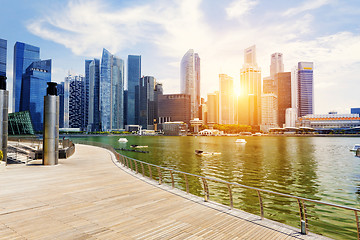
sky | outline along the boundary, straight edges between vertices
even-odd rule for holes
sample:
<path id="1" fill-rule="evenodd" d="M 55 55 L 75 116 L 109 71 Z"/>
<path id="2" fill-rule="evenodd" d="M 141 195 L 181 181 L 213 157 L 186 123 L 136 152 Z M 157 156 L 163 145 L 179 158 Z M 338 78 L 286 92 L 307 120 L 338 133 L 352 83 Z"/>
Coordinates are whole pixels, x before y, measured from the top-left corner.
<path id="1" fill-rule="evenodd" d="M 40 47 L 40 59 L 52 59 L 52 81 L 62 82 L 68 73 L 84 75 L 85 59 L 101 58 L 103 47 L 126 61 L 128 55 L 142 55 L 142 75 L 154 76 L 163 85 L 165 93 L 180 93 L 180 61 L 187 50 L 192 49 L 199 54 L 201 61 L 201 95 L 206 99 L 207 93 L 219 90 L 219 74 L 224 73 L 234 78 L 235 85 L 240 81 L 240 70 L 244 62 L 244 49 L 256 44 L 257 54 L 257 61 L 262 70 L 262 78 L 268 76 L 270 71 L 270 54 L 277 52 L 283 53 L 285 71 L 290 71 L 300 61 L 314 62 L 314 95 L 315 113 L 326 113 L 331 110 L 341 113 L 350 113 L 350 108 L 360 106 L 360 0 L 221 0 L 99 0 L 12 0 L 0 0 L 1 11 L 0 18 L 0 38 L 8 40 L 8 58 L 7 65 L 8 89 L 12 95 L 13 47 L 16 41 L 23 42 Z"/>

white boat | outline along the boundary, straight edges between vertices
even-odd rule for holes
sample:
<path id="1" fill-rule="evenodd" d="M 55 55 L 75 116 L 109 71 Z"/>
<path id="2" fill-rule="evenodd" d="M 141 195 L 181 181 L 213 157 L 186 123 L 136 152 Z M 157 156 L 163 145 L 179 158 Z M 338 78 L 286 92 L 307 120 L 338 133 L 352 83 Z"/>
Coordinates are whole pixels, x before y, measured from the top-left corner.
<path id="1" fill-rule="evenodd" d="M 148 146 L 132 145 L 129 147 L 136 148 L 148 148 Z"/>
<path id="2" fill-rule="evenodd" d="M 251 135 L 254 136 L 259 136 L 263 135 L 259 132 L 256 133 Z"/>
<path id="3" fill-rule="evenodd" d="M 121 142 L 124 143 L 129 141 L 125 138 L 120 138 L 119 137 L 118 142 Z"/>
<path id="4" fill-rule="evenodd" d="M 356 152 L 358 148 L 359 149 L 360 148 L 360 144 L 355 144 L 352 150 L 351 148 L 350 151 Z"/>
<path id="5" fill-rule="evenodd" d="M 222 153 L 220 152 L 205 152 L 201 150 L 195 150 L 195 154 L 201 156 L 217 155 L 219 155 Z"/>
<path id="6" fill-rule="evenodd" d="M 248 142 L 244 139 L 238 139 L 234 142 L 237 143 L 246 143 Z"/>

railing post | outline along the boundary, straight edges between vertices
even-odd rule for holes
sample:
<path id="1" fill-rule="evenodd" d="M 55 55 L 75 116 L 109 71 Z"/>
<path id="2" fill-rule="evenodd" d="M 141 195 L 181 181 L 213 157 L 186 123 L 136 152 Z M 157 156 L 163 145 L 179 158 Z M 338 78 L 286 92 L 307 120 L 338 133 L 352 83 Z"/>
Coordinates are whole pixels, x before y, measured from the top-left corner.
<path id="1" fill-rule="evenodd" d="M 257 191 L 258 199 L 259 197 L 260 211 L 261 219 L 264 219 L 264 217 L 263 204 L 261 196 L 260 191 L 256 190 Z"/>
<path id="2" fill-rule="evenodd" d="M 231 185 L 229 184 L 227 184 L 228 189 L 229 193 L 230 205 L 230 209 L 234 208 L 233 207 L 233 201 L 232 192 Z"/>
<path id="3" fill-rule="evenodd" d="M 304 215 L 305 227 L 305 234 L 308 234 L 308 226 L 307 215 L 306 206 L 304 200 L 302 200 L 303 211 Z"/>
<path id="4" fill-rule="evenodd" d="M 204 178 L 202 178 L 204 190 L 204 197 L 206 203 L 209 199 L 209 191 L 206 179 Z"/>
<path id="5" fill-rule="evenodd" d="M 129 162 L 127 157 L 125 157 L 126 163 L 127 168 L 129 168 Z"/>
<path id="6" fill-rule="evenodd" d="M 360 240 L 360 231 L 359 220 L 358 213 L 355 209 L 354 211 L 356 220 L 357 228 L 357 236 L 359 240 Z"/>
<path id="7" fill-rule="evenodd" d="M 186 185 L 186 191 L 188 195 L 189 193 L 189 186 L 187 176 L 184 172 L 183 176 L 184 174 L 184 177 Z"/>
<path id="8" fill-rule="evenodd" d="M 302 201 L 299 200 L 301 199 L 297 199 L 299 207 L 300 221 L 300 226 L 301 234 L 305 235 L 306 233 L 306 223 L 304 219 L 305 219 L 304 212 L 303 208 Z"/>
<path id="9" fill-rule="evenodd" d="M 138 168 L 137 163 L 134 159 L 135 168 L 136 170 L 136 174 L 138 174 Z"/>
<path id="10" fill-rule="evenodd" d="M 142 174 L 144 178 L 145 174 L 143 163 L 141 162 Z"/>
<path id="11" fill-rule="evenodd" d="M 173 172 L 171 169 L 170 171 L 172 184 L 172 188 L 174 188 L 174 181 Z"/>
<path id="12" fill-rule="evenodd" d="M 154 179 L 152 177 L 152 173 L 150 165 L 148 165 L 149 172 L 150 176 L 150 179 Z"/>
<path id="13" fill-rule="evenodd" d="M 159 185 L 163 184 L 162 183 L 162 177 L 160 167 L 157 167 L 159 180 L 157 181 L 159 181 Z"/>

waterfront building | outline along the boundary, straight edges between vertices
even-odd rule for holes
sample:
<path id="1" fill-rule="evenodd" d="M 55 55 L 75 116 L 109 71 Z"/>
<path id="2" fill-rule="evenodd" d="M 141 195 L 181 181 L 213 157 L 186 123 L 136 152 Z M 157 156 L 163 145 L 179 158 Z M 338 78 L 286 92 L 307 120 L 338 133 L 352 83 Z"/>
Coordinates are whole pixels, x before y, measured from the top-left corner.
<path id="1" fill-rule="evenodd" d="M 285 123 L 286 108 L 291 108 L 291 99 L 292 101 L 291 94 L 291 72 L 280 72 L 275 74 L 274 78 L 277 86 L 277 90 L 278 112 L 278 124 L 281 128 Z"/>
<path id="2" fill-rule="evenodd" d="M 288 108 L 286 109 L 285 118 L 285 127 L 289 128 L 293 128 L 296 127 L 297 116 L 299 115 L 297 115 L 298 109 L 296 108 Z"/>
<path id="3" fill-rule="evenodd" d="M 206 106 L 207 104 L 207 124 L 210 125 L 218 124 L 219 122 L 219 92 L 217 91 L 213 93 L 208 93 L 207 97 L 207 101 Z"/>
<path id="4" fill-rule="evenodd" d="M 0 76 L 6 76 L 6 68 L 7 52 L 7 41 L 8 40 L 0 39 Z"/>
<path id="5" fill-rule="evenodd" d="M 158 119 L 159 119 L 158 123 L 161 124 L 165 122 L 184 121 L 189 127 L 191 118 L 190 119 L 191 96 L 186 94 L 167 94 L 165 95 L 158 95 Z"/>
<path id="6" fill-rule="evenodd" d="M 100 129 L 100 60 L 98 59 L 93 59 L 88 66 L 89 82 L 89 92 L 88 113 L 88 120 L 87 131 L 99 131 Z"/>
<path id="7" fill-rule="evenodd" d="M 301 117 L 306 115 L 313 114 L 314 110 L 314 97 L 313 74 L 313 62 L 299 62 L 298 65 L 297 77 L 298 95 L 298 116 Z"/>
<path id="8" fill-rule="evenodd" d="M 57 93 L 59 97 L 59 128 L 64 128 L 64 86 L 65 84 L 66 83 L 62 82 L 57 85 Z"/>
<path id="9" fill-rule="evenodd" d="M 338 114 L 335 112 L 331 112 L 333 113 L 325 114 L 310 114 L 300 117 L 299 120 L 300 126 L 313 128 L 317 130 L 322 130 L 327 129 L 338 130 L 351 128 L 360 127 L 360 119 L 359 114 Z"/>
<path id="10" fill-rule="evenodd" d="M 154 124 L 156 124 L 156 121 L 157 115 L 155 112 L 155 87 L 156 81 L 154 77 L 150 76 L 145 76 L 140 79 L 139 90 L 139 123 L 142 127 L 142 129 L 153 130 L 154 130 Z"/>
<path id="11" fill-rule="evenodd" d="M 39 132 L 43 130 L 43 119 L 44 97 L 46 94 L 47 82 L 51 82 L 51 60 L 43 60 L 41 61 L 36 61 L 30 64 L 26 70 L 24 76 L 22 77 L 21 96 L 20 98 L 21 100 L 19 107 L 20 111 L 29 111 L 31 116 L 32 121 L 35 131 Z"/>
<path id="12" fill-rule="evenodd" d="M 40 48 L 38 47 L 27 44 L 20 42 L 16 42 L 14 46 L 14 52 L 13 75 L 13 104 L 14 112 L 18 112 L 22 110 L 20 110 L 20 106 L 22 91 L 22 82 L 23 76 L 26 72 L 27 68 L 34 62 L 40 60 Z M 45 95 L 45 94 L 41 96 L 43 97 Z"/>
<path id="13" fill-rule="evenodd" d="M 233 78 L 225 74 L 219 74 L 220 91 L 219 92 L 219 123 L 222 124 L 236 124 L 235 113 L 235 98 L 234 89 Z"/>
<path id="14" fill-rule="evenodd" d="M 191 119 L 199 116 L 200 94 L 200 59 L 198 54 L 194 53 L 194 49 L 189 49 L 182 58 L 180 68 L 180 82 L 181 94 L 185 94 L 190 95 L 191 99 L 191 108 L 190 113 Z"/>
<path id="15" fill-rule="evenodd" d="M 351 114 L 360 114 L 360 108 L 351 108 Z"/>
<path id="16" fill-rule="evenodd" d="M 238 106 L 238 124 L 257 126 L 261 124 L 261 69 L 257 66 L 256 59 L 256 47 L 255 45 L 244 50 L 244 63 L 243 67 L 240 72 L 240 81 L 241 93 L 239 97 Z"/>
<path id="17" fill-rule="evenodd" d="M 136 106 L 137 99 L 136 92 L 136 87 L 139 86 L 139 81 L 141 77 L 141 56 L 137 55 L 128 55 L 128 63 L 127 80 L 128 78 L 127 85 L 128 83 L 127 92 L 127 106 L 126 110 L 127 110 L 126 114 L 127 118 L 126 123 L 128 125 L 137 125 L 139 120 L 138 117 L 139 106 Z"/>
<path id="18" fill-rule="evenodd" d="M 165 136 L 179 136 L 181 135 L 185 137 L 188 131 L 188 124 L 185 123 L 181 121 L 176 121 L 178 122 L 166 122 L 162 124 L 163 131 Z"/>
<path id="19" fill-rule="evenodd" d="M 101 127 L 102 131 L 107 131 L 124 129 L 123 112 L 123 107 L 124 99 L 123 101 L 124 81 L 124 61 L 121 59 L 113 55 L 105 49 L 103 49 L 101 64 L 100 85 L 100 96 L 101 104 L 100 102 L 101 116 Z"/>
<path id="20" fill-rule="evenodd" d="M 83 100 L 85 83 L 84 82 L 84 77 L 80 75 L 79 76 L 75 76 L 69 75 L 70 76 L 66 77 L 65 82 L 68 82 L 69 89 L 68 100 L 67 98 L 69 108 L 68 109 L 69 118 L 69 122 L 68 124 L 69 128 L 75 128 L 84 129 L 84 105 Z"/>
<path id="21" fill-rule="evenodd" d="M 261 115 L 262 122 L 260 126 L 261 131 L 266 132 L 268 132 L 270 128 L 274 128 L 278 127 L 278 102 L 277 95 L 273 93 L 265 93 L 267 94 L 262 94 L 262 103 L 261 101 L 262 111 L 261 110 L 262 117 Z"/>

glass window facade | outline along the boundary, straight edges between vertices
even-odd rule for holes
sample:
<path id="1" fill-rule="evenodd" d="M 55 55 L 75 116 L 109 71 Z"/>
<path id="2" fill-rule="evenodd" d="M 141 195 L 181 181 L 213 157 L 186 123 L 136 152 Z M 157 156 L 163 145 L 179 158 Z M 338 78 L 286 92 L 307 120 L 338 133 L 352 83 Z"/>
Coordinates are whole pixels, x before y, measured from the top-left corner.
<path id="1" fill-rule="evenodd" d="M 155 78 L 151 76 L 146 76 L 140 79 L 139 91 L 139 125 L 141 125 L 143 129 L 154 130 L 154 119 L 157 119 L 157 114 L 155 114 Z"/>
<path id="2" fill-rule="evenodd" d="M 57 85 L 57 91 L 59 98 L 59 128 L 64 128 L 64 82 L 61 82 L 61 83 Z"/>
<path id="3" fill-rule="evenodd" d="M 16 112 L 20 111 L 22 80 L 23 76 L 26 72 L 27 68 L 34 62 L 40 60 L 40 48 L 27 44 L 20 42 L 16 42 L 14 48 L 14 52 L 13 75 L 13 101 L 14 111 Z"/>
<path id="4" fill-rule="evenodd" d="M 32 121 L 35 131 L 40 132 L 43 130 L 43 118 L 44 98 L 45 94 L 46 96 L 47 82 L 51 82 L 51 60 L 35 61 L 27 68 L 22 80 L 21 94 L 20 111 L 30 111 Z"/>
<path id="5" fill-rule="evenodd" d="M 314 97 L 313 92 L 314 94 L 313 87 L 313 63 L 311 62 L 299 62 L 298 65 L 298 95 L 299 113 L 299 117 L 301 117 L 309 114 L 313 114 L 314 111 L 313 106 Z"/>
<path id="6" fill-rule="evenodd" d="M 8 40 L 0 39 L 0 76 L 6 76 L 6 68 L 7 52 L 7 41 Z"/>
<path id="7" fill-rule="evenodd" d="M 88 125 L 87 130 L 90 131 L 96 131 L 100 130 L 100 60 L 98 59 L 94 59 L 89 65 L 89 93 L 88 114 Z"/>
<path id="8" fill-rule="evenodd" d="M 14 113 L 9 113 L 8 118 L 8 134 L 11 135 L 31 135 L 35 134 L 30 115 L 30 111 L 24 111 L 20 112 Z"/>
<path id="9" fill-rule="evenodd" d="M 139 120 L 138 117 L 138 111 L 135 110 L 138 109 L 138 105 L 136 108 L 136 88 L 139 84 L 139 81 L 141 77 L 141 56 L 133 55 L 129 55 L 128 58 L 128 70 L 127 74 L 128 78 L 127 85 L 128 83 L 127 102 L 127 110 L 126 114 L 127 118 L 126 124 L 129 125 L 137 125 Z"/>
<path id="10" fill-rule="evenodd" d="M 84 108 L 83 102 L 84 88 L 84 77 L 82 76 L 69 76 L 69 127 L 72 128 L 79 128 L 83 129 L 84 117 L 83 112 L 84 112 L 83 108 Z"/>

